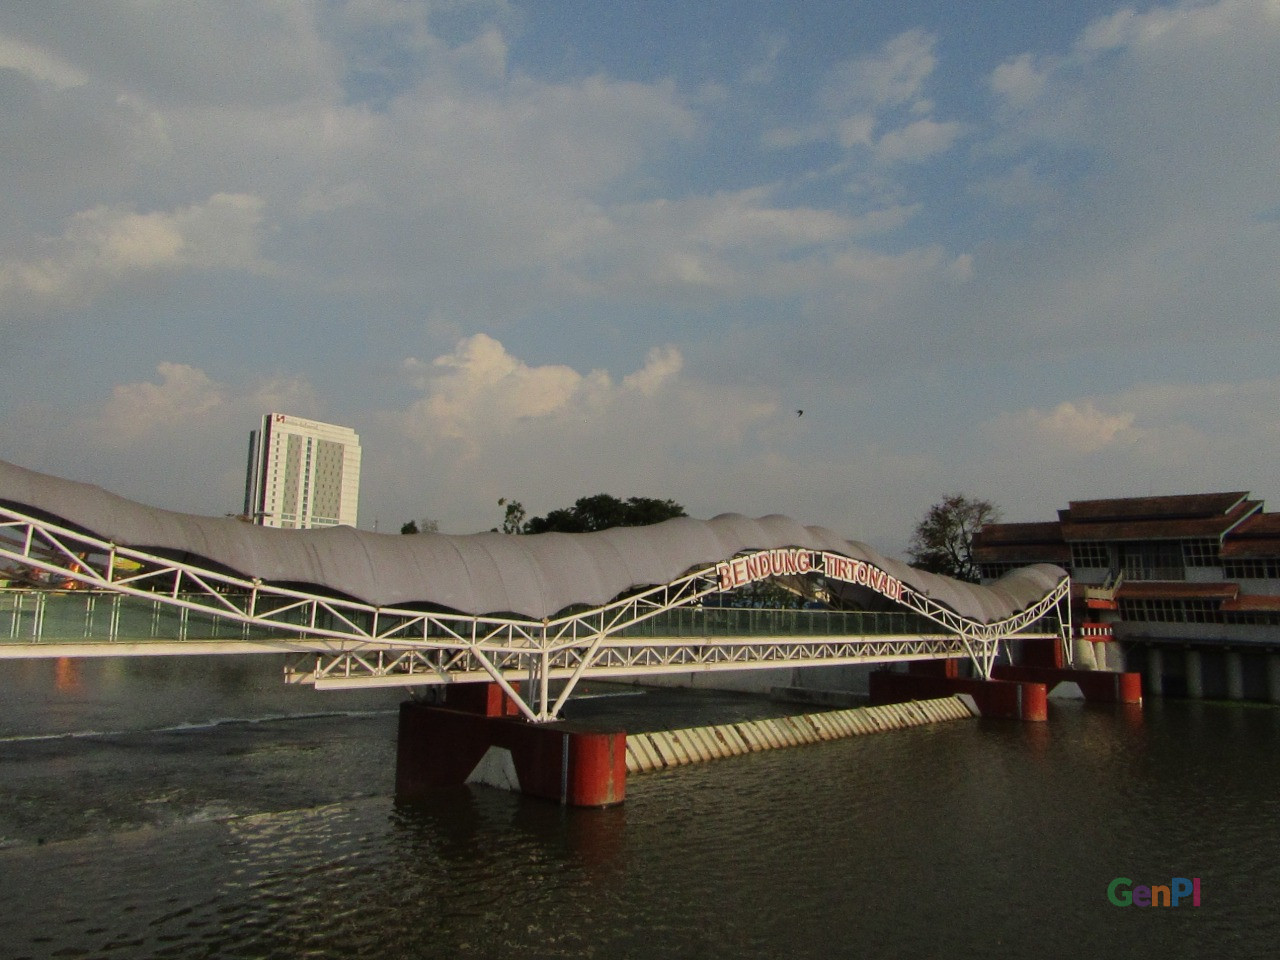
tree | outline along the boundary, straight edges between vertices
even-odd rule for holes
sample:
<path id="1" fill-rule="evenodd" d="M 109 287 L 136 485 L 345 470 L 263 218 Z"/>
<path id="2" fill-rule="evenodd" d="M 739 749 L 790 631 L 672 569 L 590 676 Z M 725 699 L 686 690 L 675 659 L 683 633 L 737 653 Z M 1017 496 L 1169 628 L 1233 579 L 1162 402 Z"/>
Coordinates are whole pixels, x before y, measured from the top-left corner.
<path id="1" fill-rule="evenodd" d="M 978 567 L 973 556 L 973 540 L 975 535 L 985 524 L 997 522 L 1001 512 L 988 501 L 970 498 L 962 494 L 951 494 L 930 508 L 926 515 L 916 526 L 908 550 L 911 564 L 924 570 L 971 582 L 979 581 Z"/>
<path id="2" fill-rule="evenodd" d="M 525 531 L 525 522 L 526 510 L 520 502 L 503 497 L 498 500 L 499 506 L 505 506 L 505 511 L 502 532 L 508 534 L 519 534 Z"/>
<path id="3" fill-rule="evenodd" d="M 400 534 L 436 533 L 439 532 L 439 524 L 436 520 L 425 517 L 419 520 L 411 520 L 401 526 Z"/>
<path id="4" fill-rule="evenodd" d="M 674 501 L 639 497 L 631 497 L 624 501 L 607 494 L 599 494 L 578 499 L 572 507 L 553 510 L 544 517 L 531 518 L 522 528 L 524 533 L 565 532 L 590 532 L 621 526 L 644 526 L 687 515 L 683 507 Z"/>

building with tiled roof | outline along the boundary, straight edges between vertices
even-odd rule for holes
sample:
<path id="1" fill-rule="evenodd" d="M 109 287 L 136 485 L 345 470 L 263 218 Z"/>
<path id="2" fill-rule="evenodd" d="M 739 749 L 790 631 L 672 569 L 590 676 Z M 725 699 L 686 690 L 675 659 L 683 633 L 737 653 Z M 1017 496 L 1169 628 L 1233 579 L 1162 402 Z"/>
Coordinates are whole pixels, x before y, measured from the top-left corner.
<path id="1" fill-rule="evenodd" d="M 990 524 L 975 537 L 974 552 L 985 581 L 1032 562 L 1049 562 L 1068 568 L 1073 578 L 1073 615 L 1083 654 L 1144 672 L 1148 692 L 1280 701 L 1280 514 L 1266 513 L 1263 502 L 1242 491 L 1185 495 L 1072 501 L 1055 522 Z"/>

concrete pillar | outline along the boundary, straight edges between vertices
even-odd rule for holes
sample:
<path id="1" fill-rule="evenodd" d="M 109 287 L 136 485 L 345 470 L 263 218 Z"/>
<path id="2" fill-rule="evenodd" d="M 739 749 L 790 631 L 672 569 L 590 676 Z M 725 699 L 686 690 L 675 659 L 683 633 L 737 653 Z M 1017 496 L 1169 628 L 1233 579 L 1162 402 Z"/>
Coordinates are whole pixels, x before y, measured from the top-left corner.
<path id="1" fill-rule="evenodd" d="M 869 678 L 870 700 L 873 705 L 879 705 L 965 694 L 973 698 L 982 716 L 1042 722 L 1047 720 L 1047 685 L 1041 682 L 1023 681 L 987 680 L 926 675 L 880 670 L 872 673 Z M 1020 670 L 1013 667 L 996 669 Z"/>
<path id="2" fill-rule="evenodd" d="M 996 665 L 992 673 L 993 680 L 1040 684 L 1051 690 L 1060 690 L 1063 684 L 1073 684 L 1085 700 L 1093 702 L 1140 704 L 1142 700 L 1142 676 L 1135 672 L 1096 671 Z"/>
<path id="3" fill-rule="evenodd" d="M 1227 697 L 1231 700 L 1244 700 L 1244 692 L 1243 662 L 1241 652 L 1234 650 L 1228 650 L 1225 654 L 1225 659 L 1227 690 Z"/>
<path id="4" fill-rule="evenodd" d="M 1101 669 L 1097 658 L 1098 652 L 1095 648 L 1102 645 L 1076 637 L 1072 639 L 1074 665 L 1076 669 L 1089 670 Z"/>
<path id="5" fill-rule="evenodd" d="M 1146 671 L 1147 688 L 1149 695 L 1159 697 L 1163 696 L 1163 652 L 1160 648 L 1153 646 L 1148 646 L 1146 652 Z"/>
<path id="6" fill-rule="evenodd" d="M 437 789 L 479 783 L 549 799 L 571 806 L 601 807 L 621 803 L 625 797 L 626 761 L 626 732 L 602 732 L 566 722 L 534 724 L 508 715 L 508 701 L 496 684 L 474 684 L 475 691 L 457 690 L 453 709 L 419 702 L 401 703 L 396 756 L 396 799 L 414 801 Z"/>
<path id="7" fill-rule="evenodd" d="M 1267 653 L 1267 674 L 1268 698 L 1271 703 L 1280 704 L 1280 653 L 1271 652 Z"/>
<path id="8" fill-rule="evenodd" d="M 1203 699 L 1203 678 L 1200 651 L 1188 648 L 1185 653 L 1185 661 L 1187 696 L 1192 699 Z"/>

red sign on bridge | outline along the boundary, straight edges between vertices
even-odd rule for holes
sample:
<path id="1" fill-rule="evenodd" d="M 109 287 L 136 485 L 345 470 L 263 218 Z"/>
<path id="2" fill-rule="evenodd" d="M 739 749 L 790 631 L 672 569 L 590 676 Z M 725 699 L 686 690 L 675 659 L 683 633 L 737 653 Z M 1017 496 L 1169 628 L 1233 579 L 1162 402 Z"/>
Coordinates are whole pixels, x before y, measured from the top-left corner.
<path id="1" fill-rule="evenodd" d="M 838 580 L 866 587 L 896 602 L 902 602 L 904 583 L 873 564 L 834 553 L 797 548 L 776 548 L 743 555 L 717 563 L 716 570 L 722 590 L 729 590 L 771 577 L 792 576 L 814 573 L 833 580 Z"/>

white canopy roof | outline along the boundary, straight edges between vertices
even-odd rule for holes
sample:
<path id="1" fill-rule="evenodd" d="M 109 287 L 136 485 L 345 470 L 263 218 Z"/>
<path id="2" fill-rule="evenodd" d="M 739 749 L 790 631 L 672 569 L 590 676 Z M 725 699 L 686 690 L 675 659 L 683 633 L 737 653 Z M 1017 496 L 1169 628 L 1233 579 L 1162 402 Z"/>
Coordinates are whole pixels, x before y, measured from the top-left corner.
<path id="1" fill-rule="evenodd" d="M 868 562 L 963 616 L 984 623 L 1004 619 L 1039 601 L 1055 587 L 1066 572 L 1053 565 L 1037 565 L 1015 571 L 991 586 L 979 586 L 920 571 L 822 527 L 802 525 L 779 514 L 755 519 L 728 513 L 707 521 L 683 517 L 644 527 L 616 528 L 594 533 L 514 536 L 495 532 L 468 535 L 372 533 L 344 527 L 297 531 L 260 527 L 229 518 L 195 516 L 144 506 L 93 486 L 34 472 L 0 460 L 0 501 L 18 509 L 43 513 L 115 544 L 170 556 L 186 554 L 192 563 L 202 558 L 247 577 L 280 584 L 309 584 L 381 607 L 428 603 L 475 615 L 509 613 L 535 619 L 550 618 L 571 605 L 600 606 L 629 589 L 671 582 L 690 571 L 750 550 L 789 547 L 828 551 Z"/>

